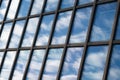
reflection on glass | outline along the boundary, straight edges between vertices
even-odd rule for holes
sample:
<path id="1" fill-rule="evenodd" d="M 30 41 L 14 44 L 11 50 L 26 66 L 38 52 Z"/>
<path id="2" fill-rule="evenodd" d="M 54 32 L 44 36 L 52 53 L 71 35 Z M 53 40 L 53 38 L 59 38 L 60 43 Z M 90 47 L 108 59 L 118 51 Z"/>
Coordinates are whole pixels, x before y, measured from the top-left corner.
<path id="1" fill-rule="evenodd" d="M 83 71 L 82 80 L 102 80 L 102 78 L 104 70 L 106 59 L 108 48 L 107 46 L 92 46 L 88 48 L 87 56 L 85 62 L 84 68 Z"/>
<path id="2" fill-rule="evenodd" d="M 46 12 L 51 11 L 55 11 L 57 9 L 58 1 L 60 0 L 47 0 L 45 11 Z"/>
<path id="3" fill-rule="evenodd" d="M 32 8 L 31 15 L 42 13 L 41 12 L 44 0 L 34 0 L 34 3 Z"/>
<path id="4" fill-rule="evenodd" d="M 114 44 L 113 49 L 111 60 L 110 67 L 108 75 L 108 80 L 120 80 L 120 45 L 115 45 Z"/>
<path id="5" fill-rule="evenodd" d="M 37 18 L 33 18 L 29 19 L 29 20 L 26 31 L 24 37 L 22 45 L 22 47 L 28 47 L 32 45 L 34 36 L 35 34 L 38 22 L 38 16 Z"/>
<path id="6" fill-rule="evenodd" d="M 67 53 L 64 64 L 62 72 L 61 80 L 77 80 L 78 71 L 80 64 L 83 51 L 83 48 L 68 48 Z"/>
<path id="7" fill-rule="evenodd" d="M 24 51 L 20 51 L 18 60 L 17 61 L 17 62 L 14 73 L 13 78 L 12 80 L 22 80 L 22 79 L 25 69 L 28 59 L 30 51 L 28 50 Z"/>
<path id="8" fill-rule="evenodd" d="M 13 19 L 15 16 L 19 3 L 20 0 L 12 0 L 9 10 L 7 14 L 7 19 Z"/>
<path id="9" fill-rule="evenodd" d="M 59 66 L 61 57 L 62 55 L 63 49 L 61 48 L 57 48 L 59 49 L 50 49 L 50 51 L 49 51 L 47 60 L 45 68 L 43 75 L 43 76 L 42 80 L 56 80 L 56 78 Z"/>
<path id="10" fill-rule="evenodd" d="M 56 25 L 55 30 L 52 41 L 52 44 L 64 44 L 66 39 L 66 36 L 67 34 L 70 21 L 72 11 L 71 13 L 71 11 L 67 11 L 69 12 L 60 13 L 58 17 L 58 19 Z"/>
<path id="11" fill-rule="evenodd" d="M 98 5 L 96 14 L 94 23 L 93 24 L 93 28 L 91 36 L 91 41 L 100 41 L 109 40 L 110 39 L 111 31 L 112 33 L 112 28 L 114 20 L 116 9 L 117 4 L 115 3 L 108 3 L 110 4 L 106 4 Z"/>
<path id="12" fill-rule="evenodd" d="M 90 17 L 91 13 L 91 9 L 93 8 L 90 7 L 88 8 L 78 9 L 76 15 L 75 20 L 73 26 L 72 33 L 70 37 L 70 43 L 75 43 L 84 42 L 85 41 L 88 28 Z"/>
<path id="13" fill-rule="evenodd" d="M 0 31 L 1 29 L 1 23 L 0 25 Z"/>
<path id="14" fill-rule="evenodd" d="M 120 39 L 120 14 L 119 16 L 119 20 L 117 28 L 116 37 L 116 39 Z"/>
<path id="15" fill-rule="evenodd" d="M 30 64 L 28 73 L 27 78 L 27 80 L 38 80 L 38 78 L 42 64 L 45 53 L 45 50 L 35 50 L 33 54 L 32 59 Z"/>
<path id="16" fill-rule="evenodd" d="M 4 26 L 0 39 L 0 49 L 5 48 L 9 37 L 10 32 L 12 25 L 12 23 L 6 23 Z"/>
<path id="17" fill-rule="evenodd" d="M 0 7 L 0 22 L 4 20 L 3 19 L 5 15 L 6 10 L 8 5 L 9 0 L 3 0 Z"/>
<path id="18" fill-rule="evenodd" d="M 17 21 L 14 28 L 11 39 L 9 46 L 9 48 L 17 48 L 21 37 L 24 26 L 25 20 L 21 20 L 23 21 Z"/>
<path id="19" fill-rule="evenodd" d="M 0 76 L 0 80 L 8 80 L 10 73 L 13 63 L 13 62 L 15 58 L 16 51 L 10 51 L 12 52 L 7 52 L 7 54 L 5 58 L 5 59 L 2 70 Z"/>
<path id="20" fill-rule="evenodd" d="M 61 8 L 67 8 L 75 6 L 74 5 L 75 0 L 62 0 Z"/>
<path id="21" fill-rule="evenodd" d="M 1 64 L 4 52 L 0 52 L 0 67 L 1 65 Z"/>
<path id="22" fill-rule="evenodd" d="M 21 3 L 18 15 L 18 17 L 23 17 L 27 16 L 28 12 L 30 6 L 31 0 L 22 0 L 22 3 Z"/>
<path id="23" fill-rule="evenodd" d="M 55 15 L 47 15 L 49 16 L 44 16 L 41 24 L 38 36 L 36 44 L 37 46 L 40 45 L 47 45 L 50 33 L 52 27 L 54 16 Z"/>
<path id="24" fill-rule="evenodd" d="M 79 0 L 79 5 L 89 3 L 95 1 L 93 0 Z"/>

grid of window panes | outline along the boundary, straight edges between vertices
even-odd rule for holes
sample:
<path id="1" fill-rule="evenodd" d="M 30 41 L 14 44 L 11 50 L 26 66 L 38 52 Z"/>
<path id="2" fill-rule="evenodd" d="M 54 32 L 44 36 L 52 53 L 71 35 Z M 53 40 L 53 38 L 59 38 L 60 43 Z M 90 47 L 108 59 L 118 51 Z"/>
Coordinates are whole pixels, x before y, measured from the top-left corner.
<path id="1" fill-rule="evenodd" d="M 0 80 L 120 80 L 120 2 L 116 0 L 0 0 Z"/>

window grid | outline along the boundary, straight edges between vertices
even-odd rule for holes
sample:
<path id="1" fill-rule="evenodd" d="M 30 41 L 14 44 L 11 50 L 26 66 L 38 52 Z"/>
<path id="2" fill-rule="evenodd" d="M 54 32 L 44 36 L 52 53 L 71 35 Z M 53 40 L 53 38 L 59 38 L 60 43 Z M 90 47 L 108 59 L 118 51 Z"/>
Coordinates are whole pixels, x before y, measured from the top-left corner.
<path id="1" fill-rule="evenodd" d="M 78 1 L 79 0 L 75 0 L 74 6 L 69 8 L 61 9 L 60 10 L 61 1 L 63 0 L 59 0 L 58 7 L 57 5 L 57 10 L 55 11 L 48 12 L 44 12 L 46 4 L 47 1 L 45 0 L 43 5 L 41 14 L 31 15 L 30 14 L 33 4 L 35 0 L 32 0 L 29 10 L 28 15 L 26 17 L 18 18 L 17 17 L 21 2 L 20 0 L 19 4 L 19 8 L 18 6 L 16 13 L 17 12 L 14 19 L 8 20 L 10 21 L 5 21 L 6 19 L 7 14 L 9 10 L 10 5 L 12 0 L 9 0 L 9 4 L 8 4 L 6 12 L 4 18 L 5 19 L 1 22 L 0 23 L 2 25 L 0 31 L 0 37 L 5 23 L 13 22 L 12 29 L 11 29 L 9 38 L 7 42 L 6 48 L 4 49 L 0 49 L 0 52 L 4 52 L 4 56 L 3 56 L 1 65 L 0 66 L 0 74 L 4 61 L 5 63 L 5 58 L 8 50 L 9 51 L 16 51 L 16 54 L 15 59 L 13 63 L 12 69 L 10 74 L 9 79 L 12 80 L 13 75 L 17 61 L 19 54 L 20 50 L 30 50 L 29 60 L 28 60 L 26 69 L 25 70 L 23 80 L 25 80 L 27 75 L 33 53 L 34 50 L 39 49 L 46 49 L 45 56 L 42 65 L 41 71 L 39 76 L 39 80 L 43 79 L 42 78 L 45 66 L 45 62 L 46 63 L 49 50 L 49 49 L 60 48 L 64 48 L 63 55 L 62 53 L 62 58 L 60 62 L 59 70 L 57 74 L 57 79 L 55 80 L 60 80 L 62 70 L 64 61 L 65 59 L 67 48 L 72 47 L 84 47 L 84 49 L 81 61 L 78 75 L 77 79 L 80 80 L 82 76 L 83 69 L 86 56 L 87 50 L 89 46 L 106 45 L 108 45 L 109 48 L 108 51 L 106 63 L 104 71 L 103 80 L 106 80 L 107 78 L 110 60 L 111 56 L 112 48 L 114 44 L 120 44 L 120 40 L 114 40 L 115 33 L 117 25 L 119 13 L 120 13 L 120 2 L 118 2 L 117 10 L 115 14 L 115 17 L 113 26 L 112 33 L 111 37 L 109 41 L 89 42 L 90 38 L 90 35 L 94 19 L 96 11 L 96 8 L 98 4 L 103 4 L 107 3 L 116 2 L 113 0 L 99 1 L 95 0 L 94 2 L 81 5 L 77 5 Z M 89 7 L 92 6 L 92 10 L 91 17 L 88 28 L 86 40 L 84 43 L 75 43 L 69 44 L 69 40 L 71 32 L 74 19 L 75 15 L 77 9 Z M 53 36 L 53 34 L 55 27 L 58 16 L 59 13 L 62 12 L 69 11 L 72 10 L 72 14 L 71 19 L 69 26 L 69 27 L 65 44 L 59 45 L 51 45 L 51 41 Z M 48 44 L 47 46 L 35 46 L 36 41 L 39 30 L 39 26 L 41 23 L 43 16 L 48 15 L 50 14 L 55 14 L 54 21 L 52 27 L 52 28 L 49 39 Z M 28 20 L 34 17 L 39 17 L 39 21 L 37 27 L 32 45 L 33 46 L 27 47 L 21 47 L 23 39 L 24 34 L 27 26 Z M 26 20 L 22 34 L 19 44 L 19 47 L 17 48 L 8 48 L 12 34 L 14 28 L 15 22 L 19 20 Z M 0 0 L 0 6 L 2 1 L 3 0 Z"/>

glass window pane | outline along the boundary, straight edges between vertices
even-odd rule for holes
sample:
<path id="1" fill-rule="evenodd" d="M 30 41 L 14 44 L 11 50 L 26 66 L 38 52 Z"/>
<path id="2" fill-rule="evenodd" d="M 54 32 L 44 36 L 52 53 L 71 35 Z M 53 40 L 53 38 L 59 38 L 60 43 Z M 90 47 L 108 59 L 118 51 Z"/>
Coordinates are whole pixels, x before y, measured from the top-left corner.
<path id="1" fill-rule="evenodd" d="M 93 0 L 79 0 L 79 5 L 89 3 L 95 1 Z"/>
<path id="2" fill-rule="evenodd" d="M 119 39 L 120 39 L 120 14 L 119 16 L 119 20 L 117 28 L 116 37 L 114 38 Z"/>
<path id="3" fill-rule="evenodd" d="M 29 58 L 30 50 L 25 50 L 27 51 L 20 51 L 18 60 L 17 61 L 17 62 L 14 73 L 13 78 L 12 80 L 22 80 L 23 75 L 25 70 L 25 68 L 27 64 L 28 58 Z"/>
<path id="4" fill-rule="evenodd" d="M 41 12 L 44 0 L 34 0 L 34 3 L 32 8 L 31 15 L 42 13 Z"/>
<path id="5" fill-rule="evenodd" d="M 36 44 L 37 46 L 42 45 L 47 45 L 49 37 L 51 30 L 54 18 L 54 15 L 46 15 L 48 16 L 44 16 L 41 24 L 38 36 Z"/>
<path id="6" fill-rule="evenodd" d="M 0 67 L 1 65 L 2 60 L 4 53 L 5 52 L 0 52 Z"/>
<path id="7" fill-rule="evenodd" d="M 58 1 L 60 0 L 47 0 L 45 11 L 46 12 L 51 11 L 55 11 L 57 9 Z"/>
<path id="8" fill-rule="evenodd" d="M 60 13 L 58 17 L 58 19 L 56 25 L 55 30 L 52 41 L 52 44 L 64 44 L 66 39 L 66 37 L 68 30 L 69 25 L 71 17 L 71 13 L 73 12 L 69 11 L 68 12 Z"/>
<path id="9" fill-rule="evenodd" d="M 31 62 L 29 68 L 27 78 L 27 80 L 38 80 L 38 78 L 41 68 L 43 60 L 45 54 L 45 50 L 34 50 Z"/>
<path id="10" fill-rule="evenodd" d="M 39 18 L 38 20 L 38 16 L 37 18 L 33 18 L 29 19 L 29 20 L 26 31 L 24 37 L 22 45 L 22 47 L 27 47 L 32 46 L 33 40 L 36 30 Z M 34 23 L 33 24 L 33 22 L 34 22 Z"/>
<path id="11" fill-rule="evenodd" d="M 4 26 L 0 39 L 0 49 L 4 49 L 5 48 L 9 37 L 10 31 L 12 27 L 12 23 L 6 23 Z"/>
<path id="12" fill-rule="evenodd" d="M 19 3 L 20 0 L 12 0 L 9 10 L 7 15 L 7 19 L 13 19 L 15 16 Z"/>
<path id="13" fill-rule="evenodd" d="M 78 9 L 76 13 L 76 14 L 73 26 L 72 33 L 70 37 L 70 43 L 74 43 L 85 42 L 86 37 L 89 23 L 91 12 L 92 8 L 90 7 L 88 8 Z"/>
<path id="14" fill-rule="evenodd" d="M 23 17 L 27 16 L 29 9 L 31 1 L 32 0 L 22 0 L 22 3 L 21 3 L 18 15 L 18 17 Z"/>
<path id="15" fill-rule="evenodd" d="M 81 58 L 82 58 L 83 48 L 68 48 L 65 60 L 62 72 L 61 80 L 77 80 L 78 71 L 80 66 Z"/>
<path id="16" fill-rule="evenodd" d="M 7 52 L 7 54 L 5 58 L 5 59 L 2 70 L 0 76 L 0 80 L 8 80 L 11 70 L 13 63 L 13 62 L 15 58 L 16 51 L 10 51 L 12 52 Z"/>
<path id="17" fill-rule="evenodd" d="M 8 4 L 9 1 L 7 0 L 3 0 L 0 7 L 0 22 L 4 20 L 3 19 L 5 15 L 5 14 Z"/>
<path id="18" fill-rule="evenodd" d="M 93 28 L 91 36 L 91 41 L 100 41 L 109 40 L 110 39 L 111 31 L 112 33 L 112 28 L 114 20 L 116 9 L 117 4 L 115 3 L 111 3 L 107 4 L 103 4 L 98 6 L 97 9 L 97 10 L 94 23 L 93 24 Z"/>
<path id="19" fill-rule="evenodd" d="M 24 26 L 25 20 L 21 20 L 23 21 L 17 21 L 14 28 L 10 42 L 9 47 L 10 48 L 17 48 L 21 37 Z"/>
<path id="20" fill-rule="evenodd" d="M 106 46 L 92 46 L 88 48 L 87 56 L 85 62 L 85 63 L 83 71 L 82 80 L 102 80 L 104 70 L 106 59 L 107 54 L 108 50 L 108 47 Z"/>
<path id="21" fill-rule="evenodd" d="M 108 75 L 108 80 L 120 80 L 120 45 L 114 45 L 113 48 L 112 57 L 111 58 L 110 67 Z"/>
<path id="22" fill-rule="evenodd" d="M 57 49 L 50 49 L 50 51 L 49 51 L 47 60 L 45 68 L 43 75 L 43 76 L 42 80 L 56 80 L 56 77 L 57 75 L 60 62 L 63 51 L 63 49 L 61 48 Z M 56 66 L 56 64 L 57 64 L 57 65 Z"/>

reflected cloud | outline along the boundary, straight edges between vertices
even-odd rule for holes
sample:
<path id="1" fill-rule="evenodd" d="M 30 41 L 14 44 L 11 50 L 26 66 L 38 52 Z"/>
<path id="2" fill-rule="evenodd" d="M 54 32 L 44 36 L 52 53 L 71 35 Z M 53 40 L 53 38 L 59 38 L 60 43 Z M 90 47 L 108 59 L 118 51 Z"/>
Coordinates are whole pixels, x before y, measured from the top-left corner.
<path id="1" fill-rule="evenodd" d="M 1 65 L 2 60 L 4 53 L 5 52 L 0 52 L 0 67 Z"/>
<path id="2" fill-rule="evenodd" d="M 79 0 L 79 4 L 81 4 L 79 5 L 89 3 L 95 1 L 93 0 Z"/>

